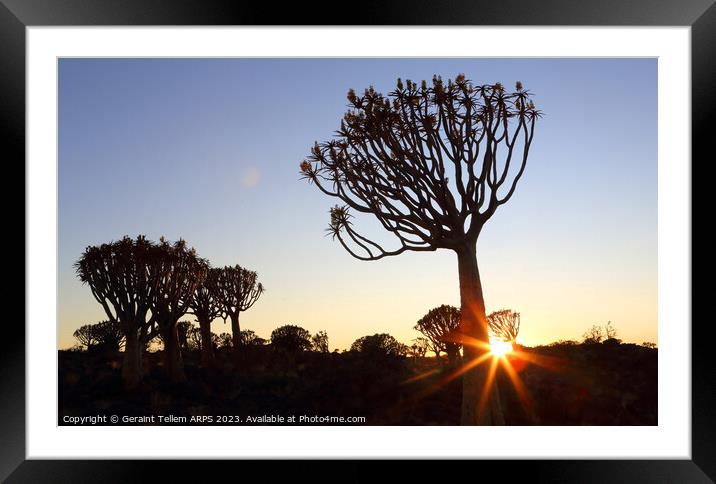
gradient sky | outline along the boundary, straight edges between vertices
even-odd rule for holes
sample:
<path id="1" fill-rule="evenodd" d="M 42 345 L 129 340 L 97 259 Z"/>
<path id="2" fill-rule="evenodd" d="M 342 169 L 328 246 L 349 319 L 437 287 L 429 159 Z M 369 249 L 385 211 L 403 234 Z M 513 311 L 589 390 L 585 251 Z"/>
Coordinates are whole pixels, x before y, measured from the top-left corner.
<path id="1" fill-rule="evenodd" d="M 72 266 L 86 246 L 144 233 L 152 239 L 183 237 L 216 267 L 237 263 L 256 271 L 268 290 L 251 310 L 242 315 L 242 326 L 268 338 L 272 329 L 286 323 L 298 324 L 313 332 L 327 329 L 331 348 L 347 349 L 358 336 L 386 331 L 406 343 L 419 335 L 411 328 L 428 309 L 445 303 L 459 306 L 456 256 L 451 252 L 408 253 L 374 262 L 356 261 L 326 234 L 329 207 L 336 203 L 299 178 L 298 165 L 314 142 L 330 139 L 346 109 L 346 91 L 352 87 L 359 91 L 370 85 L 385 93 L 393 89 L 397 77 L 418 81 L 439 73 L 445 78 L 463 73 L 478 84 L 500 82 L 511 88 L 518 79 L 534 94 L 534 102 L 547 114 L 539 122 L 526 171 L 514 196 L 487 223 L 478 242 L 478 257 L 488 311 L 509 307 L 522 312 L 521 343 L 532 345 L 563 339 L 580 339 L 587 327 L 612 321 L 625 342 L 657 341 L 657 59 L 60 59 L 59 64 L 59 348 L 73 346 L 72 332 L 80 325 L 106 319 L 102 309 L 76 277 Z M 211 325 L 214 332 L 230 332 L 230 325 L 218 320 Z"/>

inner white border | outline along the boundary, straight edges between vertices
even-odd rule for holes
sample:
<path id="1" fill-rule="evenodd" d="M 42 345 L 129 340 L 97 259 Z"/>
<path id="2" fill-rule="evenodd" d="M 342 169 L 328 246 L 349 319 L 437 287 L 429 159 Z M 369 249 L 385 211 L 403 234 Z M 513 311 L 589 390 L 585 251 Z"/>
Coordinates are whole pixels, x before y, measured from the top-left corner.
<path id="1" fill-rule="evenodd" d="M 130 458 L 341 457 L 618 458 L 690 458 L 690 332 L 690 29 L 678 27 L 656 28 L 505 28 L 501 27 L 461 28 L 171 28 L 80 28 L 32 27 L 27 29 L 27 264 L 27 458 Z M 56 299 L 57 263 L 57 58 L 77 56 L 120 57 L 164 56 L 339 57 L 463 57 L 658 57 L 659 92 L 658 163 L 659 414 L 657 427 L 497 427 L 477 428 L 443 427 L 57 427 Z M 424 39 L 445 39 L 441 42 L 428 42 Z M 338 41 L 347 37 L 361 42 Z"/>

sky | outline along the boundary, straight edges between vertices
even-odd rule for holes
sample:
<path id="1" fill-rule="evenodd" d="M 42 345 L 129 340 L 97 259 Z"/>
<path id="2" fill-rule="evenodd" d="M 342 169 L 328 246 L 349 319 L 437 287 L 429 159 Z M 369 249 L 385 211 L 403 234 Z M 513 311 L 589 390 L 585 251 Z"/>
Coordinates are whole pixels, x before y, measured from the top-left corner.
<path id="1" fill-rule="evenodd" d="M 242 314 L 242 329 L 251 329 L 266 339 L 280 324 L 297 324 L 313 332 L 327 330 L 331 350 L 348 348 L 355 339 L 368 334 L 389 333 L 407 344 L 419 334 L 411 328 L 430 309 L 445 303 L 460 307 L 456 255 L 450 251 L 408 253 L 371 262 L 356 261 L 326 234 L 330 207 L 337 203 L 300 178 L 299 166 L 315 141 L 330 140 L 347 108 L 346 92 L 353 87 L 359 92 L 370 85 L 386 94 L 394 88 L 397 77 L 418 81 L 439 74 L 445 79 L 463 73 L 477 84 L 500 82 L 509 88 L 520 80 L 545 115 L 538 123 L 527 167 L 514 196 L 483 227 L 476 249 L 488 312 L 508 307 L 521 313 L 520 343 L 534 345 L 565 339 L 579 340 L 588 328 L 611 320 L 624 342 L 657 342 L 657 59 L 506 59 L 479 58 L 275 59 L 59 59 L 59 254 L 58 348 L 73 347 L 72 333 L 78 326 L 106 319 L 103 309 L 76 277 L 73 266 L 85 247 L 143 233 L 150 238 L 184 239 L 215 266 L 239 264 L 257 272 L 267 290 L 252 309 Z M 211 325 L 215 333 L 230 332 L 230 325 L 219 319 Z"/>

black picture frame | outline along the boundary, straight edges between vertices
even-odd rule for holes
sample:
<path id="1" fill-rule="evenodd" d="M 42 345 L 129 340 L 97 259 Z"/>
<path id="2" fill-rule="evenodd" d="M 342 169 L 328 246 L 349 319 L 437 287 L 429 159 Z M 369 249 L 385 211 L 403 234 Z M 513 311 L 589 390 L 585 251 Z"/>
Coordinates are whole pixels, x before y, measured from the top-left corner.
<path id="1" fill-rule="evenodd" d="M 29 26 L 138 25 L 453 25 L 691 26 L 692 104 L 692 159 L 713 160 L 710 129 L 716 113 L 716 98 L 712 89 L 716 76 L 716 5 L 713 0 L 604 0 L 597 2 L 582 0 L 503 0 L 499 1 L 471 0 L 391 2 L 387 1 L 340 5 L 334 2 L 289 3 L 188 0 L 0 0 L 0 110 L 6 166 L 25 166 L 25 28 Z M 513 462 L 485 461 L 441 468 L 438 474 L 441 478 L 461 478 L 457 473 L 479 471 L 480 475 L 509 468 L 509 475 L 560 482 L 712 482 L 716 477 L 716 427 L 713 412 L 716 407 L 716 388 L 709 330 L 710 321 L 692 318 L 692 460 L 538 461 L 519 461 Z M 217 481 L 223 471 L 235 473 L 233 462 L 201 463 L 194 461 L 177 462 L 123 461 L 71 461 L 25 460 L 25 334 L 23 326 L 13 323 L 5 325 L 0 362 L 2 374 L 0 397 L 0 477 L 8 482 L 128 482 L 150 480 L 153 473 L 164 480 L 187 481 L 203 475 L 202 482 L 211 481 L 203 467 L 210 464 Z M 351 461 L 325 473 L 330 480 L 363 482 L 376 477 L 364 462 Z M 405 465 L 395 475 L 429 478 L 431 471 L 423 466 Z M 316 474 L 310 463 L 293 462 L 294 471 Z M 243 463 L 242 474 L 247 477 L 253 472 L 252 466 L 266 467 L 267 463 Z"/>

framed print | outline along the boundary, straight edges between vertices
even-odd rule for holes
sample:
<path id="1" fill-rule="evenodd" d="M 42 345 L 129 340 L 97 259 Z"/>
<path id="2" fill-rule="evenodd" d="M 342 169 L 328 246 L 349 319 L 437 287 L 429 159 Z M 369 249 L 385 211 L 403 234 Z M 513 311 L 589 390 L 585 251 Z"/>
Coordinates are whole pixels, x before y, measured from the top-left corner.
<path id="1" fill-rule="evenodd" d="M 692 158 L 706 156 L 706 133 L 715 106 L 710 91 L 716 69 L 711 55 L 716 9 L 709 1 L 654 5 L 546 2 L 538 11 L 517 1 L 510 10 L 479 2 L 413 3 L 408 10 L 388 3 L 359 11 L 272 9 L 221 3 L 83 3 L 3 2 L 3 110 L 8 142 L 26 167 L 26 325 L 9 329 L 3 385 L 3 477 L 12 482 L 92 479 L 127 482 L 149 467 L 190 480 L 207 472 L 179 460 L 288 459 L 478 459 L 499 472 L 506 463 L 547 479 L 709 482 L 713 477 L 713 377 L 705 326 L 693 315 L 691 274 Z M 368 478 L 364 465 L 353 462 L 354 479 Z"/>

